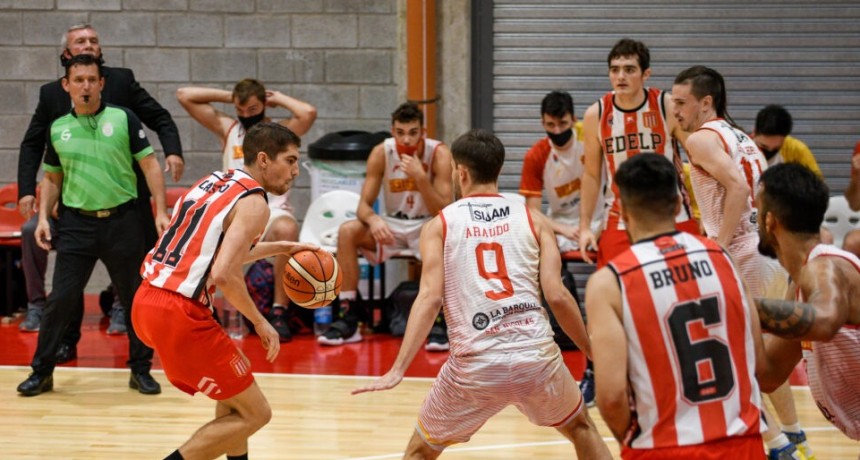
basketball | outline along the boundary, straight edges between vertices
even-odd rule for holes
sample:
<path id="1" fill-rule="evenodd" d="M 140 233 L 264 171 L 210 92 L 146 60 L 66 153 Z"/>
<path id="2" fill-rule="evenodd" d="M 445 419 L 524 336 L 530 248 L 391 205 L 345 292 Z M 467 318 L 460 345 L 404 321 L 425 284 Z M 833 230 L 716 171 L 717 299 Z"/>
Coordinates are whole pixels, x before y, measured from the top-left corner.
<path id="1" fill-rule="evenodd" d="M 288 261 L 285 267 L 282 281 L 286 294 L 296 304 L 304 308 L 315 309 L 328 305 L 336 298 L 340 291 L 342 279 L 342 275 L 336 260 L 332 254 L 322 249 L 315 250 L 303 250 L 296 253 Z"/>

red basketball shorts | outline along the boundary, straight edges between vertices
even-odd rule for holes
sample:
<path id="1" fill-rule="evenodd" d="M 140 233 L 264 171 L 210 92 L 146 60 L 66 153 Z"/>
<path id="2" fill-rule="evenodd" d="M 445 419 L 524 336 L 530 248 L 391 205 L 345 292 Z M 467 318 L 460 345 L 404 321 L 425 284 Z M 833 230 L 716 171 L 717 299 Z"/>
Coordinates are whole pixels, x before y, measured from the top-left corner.
<path id="1" fill-rule="evenodd" d="M 168 380 L 179 389 L 191 395 L 199 391 L 212 399 L 223 400 L 233 397 L 245 390 L 254 382 L 248 361 L 215 320 L 210 310 L 202 304 L 177 293 L 152 286 L 144 281 L 136 293 L 132 310 L 132 324 L 139 338 L 158 353 Z"/>
<path id="2" fill-rule="evenodd" d="M 601 268 L 605 266 L 614 258 L 630 248 L 631 244 L 628 236 L 626 230 L 620 229 L 606 229 L 601 234 L 598 244 L 597 269 Z M 676 230 L 699 235 L 699 224 L 693 219 L 681 222 L 676 222 Z"/>

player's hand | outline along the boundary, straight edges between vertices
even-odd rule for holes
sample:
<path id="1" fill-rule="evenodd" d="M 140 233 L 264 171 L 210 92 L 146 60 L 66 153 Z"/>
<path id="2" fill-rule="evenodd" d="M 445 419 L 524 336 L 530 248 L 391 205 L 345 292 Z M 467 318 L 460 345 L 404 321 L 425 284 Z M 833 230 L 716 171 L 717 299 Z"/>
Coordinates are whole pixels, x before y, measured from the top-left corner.
<path id="1" fill-rule="evenodd" d="M 174 182 L 178 182 L 181 178 L 183 174 L 185 165 L 184 160 L 181 156 L 173 154 L 168 154 L 165 158 L 165 172 L 169 172 Z"/>
<path id="2" fill-rule="evenodd" d="M 277 107 L 280 105 L 276 102 L 276 98 L 282 94 L 278 91 L 266 90 L 265 94 L 266 96 L 266 106 L 272 108 Z"/>
<path id="3" fill-rule="evenodd" d="M 34 214 L 35 210 L 35 196 L 31 195 L 26 195 L 21 198 L 18 202 L 18 211 L 25 219 L 29 219 Z"/>
<path id="4" fill-rule="evenodd" d="M 159 236 L 168 228 L 170 223 L 170 219 L 166 213 L 158 213 L 155 217 L 155 224 L 157 232 Z"/>
<path id="5" fill-rule="evenodd" d="M 39 219 L 37 226 L 34 233 L 34 238 L 37 245 L 41 248 L 47 251 L 50 251 L 52 247 L 50 225 L 46 219 Z"/>
<path id="6" fill-rule="evenodd" d="M 377 243 L 384 245 L 392 244 L 394 241 L 394 237 L 386 223 L 380 216 L 376 215 L 371 220 L 369 224 L 371 234 Z"/>
<path id="7" fill-rule="evenodd" d="M 582 259 L 589 264 L 593 264 L 594 262 L 589 256 L 589 250 L 594 251 L 597 247 L 597 240 L 593 232 L 588 228 L 580 228 L 579 239 L 579 246 Z"/>
<path id="8" fill-rule="evenodd" d="M 562 236 L 572 241 L 579 241 L 580 229 L 578 225 L 574 225 L 560 224 L 557 233 Z"/>
<path id="9" fill-rule="evenodd" d="M 305 250 L 315 251 L 321 248 L 318 245 L 310 243 L 302 243 L 296 242 L 284 241 L 280 243 L 282 243 L 284 247 L 282 254 L 289 256 L 291 256 L 298 252 Z"/>
<path id="10" fill-rule="evenodd" d="M 260 338 L 262 347 L 267 351 L 266 360 L 270 363 L 274 361 L 279 353 L 280 345 L 279 335 L 268 321 L 263 320 L 254 325 L 255 331 Z"/>
<path id="11" fill-rule="evenodd" d="M 382 391 L 390 389 L 395 387 L 402 381 L 403 377 L 401 374 L 397 373 L 393 370 L 390 370 L 389 372 L 367 385 L 366 386 L 355 389 L 350 393 L 354 395 L 367 392 Z"/>
<path id="12" fill-rule="evenodd" d="M 400 160 L 401 168 L 407 175 L 409 177 L 415 180 L 426 177 L 426 173 L 424 169 L 424 163 L 419 159 L 411 155 L 400 155 Z"/>

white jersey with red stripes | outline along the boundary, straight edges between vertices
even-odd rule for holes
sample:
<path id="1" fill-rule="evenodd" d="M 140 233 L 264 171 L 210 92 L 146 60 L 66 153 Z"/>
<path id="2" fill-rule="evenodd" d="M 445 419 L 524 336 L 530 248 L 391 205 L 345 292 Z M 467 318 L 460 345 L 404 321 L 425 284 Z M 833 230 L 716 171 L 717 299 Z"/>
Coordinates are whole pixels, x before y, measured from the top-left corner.
<path id="1" fill-rule="evenodd" d="M 696 445 L 730 437 L 757 434 L 764 428 L 760 422 L 761 397 L 755 374 L 755 352 L 750 320 L 751 302 L 743 291 L 741 280 L 729 257 L 716 243 L 703 237 L 677 231 L 639 242 L 609 263 L 619 282 L 622 293 L 622 321 L 628 341 L 628 376 L 634 400 L 634 429 L 627 440 L 629 447 L 643 449 Z"/>
<path id="2" fill-rule="evenodd" d="M 385 159 L 385 170 L 383 178 L 383 205 L 384 212 L 387 216 L 403 219 L 420 219 L 432 217 L 414 180 L 405 173 L 400 166 L 400 154 L 396 151 L 395 138 L 387 138 L 383 143 Z M 423 148 L 419 147 L 415 154 L 421 161 L 431 183 L 434 179 L 432 165 L 437 148 L 443 144 L 437 140 L 426 138 L 422 140 Z"/>
<path id="3" fill-rule="evenodd" d="M 243 140 L 246 132 L 243 125 L 237 120 L 230 126 L 223 150 L 222 163 L 223 172 L 232 169 L 243 169 L 244 165 Z M 281 209 L 288 212 L 292 217 L 294 210 L 289 199 L 291 189 L 282 195 L 267 194 L 270 209 Z M 277 214 L 279 216 L 284 214 Z"/>
<path id="4" fill-rule="evenodd" d="M 761 174 L 767 167 L 767 161 L 753 140 L 745 133 L 722 119 L 714 119 L 703 124 L 698 130 L 708 130 L 717 133 L 722 141 L 725 152 L 743 175 L 750 189 L 750 194 L 744 204 L 744 209 L 732 239 L 740 239 L 752 234 L 757 234 L 755 196 Z M 707 236 L 714 238 L 718 235 L 723 220 L 726 195 L 726 188 L 706 171 L 693 163 L 691 171 L 692 186 L 701 212 L 701 220 Z"/>
<path id="5" fill-rule="evenodd" d="M 474 195 L 459 200 L 442 209 L 444 247 L 443 260 L 445 277 L 444 310 L 452 356 L 469 356 L 487 351 L 500 352 L 554 346 L 553 336 L 546 312 L 541 304 L 539 281 L 540 248 L 530 215 L 524 204 L 515 202 L 497 195 Z"/>
<path id="6" fill-rule="evenodd" d="M 856 325 L 844 325 L 831 340 L 824 342 L 804 342 L 804 354 L 810 389 L 818 407 L 825 418 L 850 438 L 860 441 L 860 328 Z M 840 257 L 848 261 L 860 272 L 860 259 L 853 254 L 831 245 L 818 244 L 809 254 L 807 262 L 817 257 Z M 804 301 L 802 293 L 798 288 L 797 297 L 799 301 Z"/>
<path id="7" fill-rule="evenodd" d="M 614 176 L 620 164 L 632 156 L 642 153 L 654 153 L 662 155 L 675 165 L 678 175 L 679 194 L 683 199 L 681 212 L 676 216 L 676 222 L 689 221 L 692 217 L 689 198 L 683 184 L 683 168 L 676 141 L 671 135 L 664 105 L 665 92 L 655 88 L 645 88 L 645 99 L 640 107 L 630 110 L 623 110 L 614 103 L 614 92 L 607 93 L 598 101 L 599 113 L 599 140 L 605 160 L 605 174 L 607 185 L 605 200 L 608 211 L 606 217 L 606 229 L 624 229 L 621 219 L 618 199 L 619 191 L 614 181 Z"/>
<path id="8" fill-rule="evenodd" d="M 227 172 L 214 172 L 197 182 L 177 202 L 169 226 L 160 237 L 154 248 L 148 253 L 141 267 L 141 277 L 154 286 L 176 292 L 189 298 L 206 302 L 206 282 L 213 262 L 222 242 L 224 221 L 238 200 L 254 193 L 264 193 L 264 189 L 243 170 L 231 170 Z"/>

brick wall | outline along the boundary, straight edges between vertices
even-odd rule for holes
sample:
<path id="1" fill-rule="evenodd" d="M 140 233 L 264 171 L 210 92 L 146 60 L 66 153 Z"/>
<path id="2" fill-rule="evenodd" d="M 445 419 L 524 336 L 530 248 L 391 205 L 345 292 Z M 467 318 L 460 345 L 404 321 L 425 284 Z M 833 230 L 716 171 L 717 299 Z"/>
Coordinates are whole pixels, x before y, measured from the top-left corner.
<path id="1" fill-rule="evenodd" d="M 205 85 L 231 89 L 236 80 L 255 76 L 268 86 L 313 104 L 319 113 L 315 126 L 302 138 L 305 146 L 328 132 L 345 129 L 384 130 L 389 127 L 389 116 L 403 92 L 399 77 L 398 0 L 0 0 L 0 139 L 0 185 L 16 181 L 19 145 L 36 105 L 39 85 L 62 75 L 58 58 L 60 37 L 71 24 L 90 23 L 99 32 L 107 65 L 131 68 L 144 87 L 173 115 L 180 131 L 186 159 L 186 173 L 180 185 L 187 185 L 220 165 L 220 140 L 189 118 L 174 97 L 176 88 L 188 85 Z M 300 217 L 307 207 L 310 195 L 307 171 L 303 169 L 292 199 Z M 284 111 L 270 109 L 266 112 L 277 119 L 287 116 Z M 157 138 L 150 132 L 150 139 L 160 153 Z M 220 107 L 227 113 L 235 113 L 232 107 Z"/>

